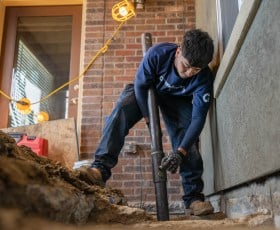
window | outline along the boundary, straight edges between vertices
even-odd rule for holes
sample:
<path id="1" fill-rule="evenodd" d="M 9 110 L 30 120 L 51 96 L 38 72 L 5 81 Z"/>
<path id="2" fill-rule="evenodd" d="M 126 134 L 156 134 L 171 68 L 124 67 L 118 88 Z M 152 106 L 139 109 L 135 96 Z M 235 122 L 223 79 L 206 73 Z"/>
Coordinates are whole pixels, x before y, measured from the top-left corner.
<path id="1" fill-rule="evenodd" d="M 19 100 L 24 97 L 29 99 L 32 104 L 32 109 L 30 114 L 21 114 L 17 109 L 15 103 L 4 102 L 5 97 L 0 99 L 2 109 L 6 111 L 5 115 L 6 119 L 0 126 L 5 127 L 9 126 L 13 127 L 37 123 L 35 115 L 42 111 L 49 113 L 50 120 L 61 119 L 69 117 L 75 117 L 77 112 L 77 106 L 69 101 L 69 97 L 74 98 L 76 93 L 71 85 L 64 87 L 56 93 L 48 97 L 53 91 L 70 80 L 78 75 L 79 63 L 80 36 L 81 32 L 81 7 L 74 6 L 60 7 L 14 7 L 8 8 L 5 20 L 4 41 L 3 53 L 1 61 L 1 86 L 12 99 Z"/>
<path id="2" fill-rule="evenodd" d="M 219 31 L 220 41 L 222 49 L 222 53 L 225 50 L 232 32 L 236 19 L 241 7 L 244 0 L 217 0 L 218 19 L 219 23 L 218 28 L 219 26 Z"/>

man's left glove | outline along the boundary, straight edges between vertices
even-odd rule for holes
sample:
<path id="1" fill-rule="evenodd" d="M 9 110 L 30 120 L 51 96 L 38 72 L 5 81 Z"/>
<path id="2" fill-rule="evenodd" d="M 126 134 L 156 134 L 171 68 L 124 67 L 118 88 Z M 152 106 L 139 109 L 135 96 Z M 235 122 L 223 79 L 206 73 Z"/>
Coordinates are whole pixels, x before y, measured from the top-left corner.
<path id="1" fill-rule="evenodd" d="M 162 162 L 161 160 L 161 165 L 159 167 L 160 170 L 165 170 L 169 171 L 173 174 L 176 173 L 177 170 L 180 165 L 181 165 L 184 154 L 177 150 L 177 151 L 169 153 L 167 156 L 163 157 Z"/>

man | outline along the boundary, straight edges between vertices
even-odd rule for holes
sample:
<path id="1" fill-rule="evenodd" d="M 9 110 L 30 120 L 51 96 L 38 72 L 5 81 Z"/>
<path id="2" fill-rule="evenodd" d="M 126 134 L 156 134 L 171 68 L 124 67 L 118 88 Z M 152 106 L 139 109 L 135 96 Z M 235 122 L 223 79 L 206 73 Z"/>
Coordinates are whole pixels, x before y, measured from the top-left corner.
<path id="1" fill-rule="evenodd" d="M 87 171 L 93 181 L 99 181 L 102 185 L 111 177 L 111 170 L 117 163 L 119 154 L 123 146 L 125 138 L 131 128 L 139 121 L 143 118 L 149 126 L 148 108 L 147 103 L 148 91 L 151 86 L 155 87 L 158 103 L 169 135 L 171 140 L 173 151 L 163 158 L 160 168 L 175 173 L 179 167 L 184 193 L 183 199 L 186 209 L 190 209 L 193 215 L 205 215 L 213 212 L 213 208 L 210 202 L 204 202 L 202 174 L 203 172 L 203 164 L 201 156 L 198 150 L 198 139 L 204 125 L 206 117 L 212 97 L 213 77 L 208 65 L 213 56 L 213 41 L 207 33 L 197 29 L 193 29 L 185 33 L 181 46 L 171 43 L 161 43 L 150 48 L 145 55 L 137 71 L 134 84 L 128 84 L 118 99 L 116 106 L 106 121 L 101 141 L 95 153 L 95 159 L 91 166 Z"/>

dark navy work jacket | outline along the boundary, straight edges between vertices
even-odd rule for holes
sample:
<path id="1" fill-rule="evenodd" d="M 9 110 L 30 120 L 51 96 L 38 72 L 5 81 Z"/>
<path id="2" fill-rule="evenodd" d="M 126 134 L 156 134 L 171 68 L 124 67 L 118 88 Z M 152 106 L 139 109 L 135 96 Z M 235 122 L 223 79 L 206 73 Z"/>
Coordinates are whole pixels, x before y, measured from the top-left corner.
<path id="1" fill-rule="evenodd" d="M 178 74 L 175 68 L 174 63 L 175 55 L 178 45 L 171 43 L 161 43 L 150 48 L 144 56 L 136 74 L 134 85 L 137 102 L 144 117 L 148 117 L 148 105 L 147 107 L 148 90 L 153 84 L 158 94 L 173 95 L 173 96 L 186 97 L 186 102 L 192 101 L 193 106 L 192 113 L 192 120 L 180 146 L 187 150 L 199 136 L 203 128 L 212 97 L 213 81 L 213 76 L 209 68 L 207 67 L 201 70 L 198 74 L 186 79 L 182 79 Z"/>

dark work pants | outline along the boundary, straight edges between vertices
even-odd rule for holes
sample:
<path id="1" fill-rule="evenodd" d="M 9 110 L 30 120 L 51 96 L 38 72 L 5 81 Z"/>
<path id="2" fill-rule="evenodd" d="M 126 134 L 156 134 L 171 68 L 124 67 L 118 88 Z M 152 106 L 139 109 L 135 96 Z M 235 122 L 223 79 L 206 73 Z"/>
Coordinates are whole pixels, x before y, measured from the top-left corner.
<path id="1" fill-rule="evenodd" d="M 101 141 L 94 155 L 95 160 L 92 164 L 92 167 L 100 168 L 105 182 L 111 177 L 111 169 L 118 163 L 118 157 L 123 146 L 125 138 L 134 125 L 143 118 L 135 97 L 133 84 L 128 84 L 121 94 L 114 109 L 109 117 L 107 118 L 101 139 Z M 173 151 L 178 148 L 191 121 L 192 107 L 192 103 L 185 98 L 181 97 L 167 96 L 157 95 L 157 100 L 169 135 L 171 140 Z M 203 165 L 202 158 L 195 143 L 188 151 L 188 156 L 184 158 L 180 167 L 180 175 L 182 179 L 182 184 L 184 192 L 183 200 L 187 208 L 193 200 L 204 200 L 204 195 L 202 194 L 203 182 L 201 178 L 203 171 Z"/>

